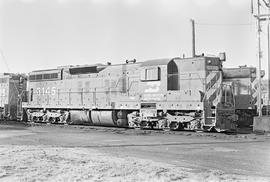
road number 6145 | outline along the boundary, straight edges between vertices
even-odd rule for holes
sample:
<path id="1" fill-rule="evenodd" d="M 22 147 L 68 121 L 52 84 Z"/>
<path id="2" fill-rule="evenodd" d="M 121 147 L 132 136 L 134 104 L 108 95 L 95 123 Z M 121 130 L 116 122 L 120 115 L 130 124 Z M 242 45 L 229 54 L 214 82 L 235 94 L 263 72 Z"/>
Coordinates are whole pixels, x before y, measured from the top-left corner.
<path id="1" fill-rule="evenodd" d="M 37 94 L 40 95 L 46 95 L 44 94 L 49 95 L 55 95 L 56 93 L 56 87 L 51 87 L 43 88 L 45 87 L 39 88 L 38 86 L 37 90 Z"/>

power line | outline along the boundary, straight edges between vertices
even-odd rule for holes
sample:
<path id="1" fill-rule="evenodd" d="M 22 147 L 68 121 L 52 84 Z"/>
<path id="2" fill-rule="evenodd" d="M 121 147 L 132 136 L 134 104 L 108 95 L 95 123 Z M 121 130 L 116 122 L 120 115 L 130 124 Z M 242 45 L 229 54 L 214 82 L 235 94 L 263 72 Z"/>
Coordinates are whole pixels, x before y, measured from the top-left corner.
<path id="1" fill-rule="evenodd" d="M 210 23 L 196 23 L 198 22 L 194 23 L 197 25 L 204 26 L 251 26 L 255 24 L 252 23 L 242 23 L 228 24 L 224 24 Z"/>
<path id="2" fill-rule="evenodd" d="M 5 64 L 7 68 L 9 73 L 11 73 L 7 62 L 3 52 L 1 48 L 0 47 L 0 52 L 2 59 Z M 17 94 L 19 94 L 19 90 L 14 81 L 13 83 L 15 88 L 17 92 Z"/>
<path id="3" fill-rule="evenodd" d="M 10 71 L 10 70 L 7 62 L 3 52 L 1 48 L 0 47 L 0 52 L 2 59 L 5 64 L 6 68 L 7 67 L 9 73 Z"/>

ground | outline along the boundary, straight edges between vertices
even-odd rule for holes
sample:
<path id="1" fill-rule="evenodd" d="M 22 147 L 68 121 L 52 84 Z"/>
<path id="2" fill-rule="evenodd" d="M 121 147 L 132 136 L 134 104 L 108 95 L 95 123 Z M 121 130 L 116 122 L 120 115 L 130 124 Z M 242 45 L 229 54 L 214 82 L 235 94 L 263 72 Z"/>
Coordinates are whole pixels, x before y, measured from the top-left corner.
<path id="1" fill-rule="evenodd" d="M 171 132 L 125 129 L 85 126 L 41 125 L 32 125 L 12 122 L 0 123 L 0 181 L 113 181 L 270 181 L 270 135 L 243 134 L 231 135 L 220 133 Z"/>

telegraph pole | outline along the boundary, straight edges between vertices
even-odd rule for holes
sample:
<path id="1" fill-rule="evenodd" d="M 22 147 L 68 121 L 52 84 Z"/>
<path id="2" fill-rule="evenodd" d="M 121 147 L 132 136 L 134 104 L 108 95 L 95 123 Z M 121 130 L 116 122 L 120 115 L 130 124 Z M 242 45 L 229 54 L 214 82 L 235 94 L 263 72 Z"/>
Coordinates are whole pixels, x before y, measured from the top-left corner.
<path id="1" fill-rule="evenodd" d="M 195 23 L 194 19 L 190 19 L 192 28 L 192 57 L 195 57 L 196 55 L 195 40 Z"/>

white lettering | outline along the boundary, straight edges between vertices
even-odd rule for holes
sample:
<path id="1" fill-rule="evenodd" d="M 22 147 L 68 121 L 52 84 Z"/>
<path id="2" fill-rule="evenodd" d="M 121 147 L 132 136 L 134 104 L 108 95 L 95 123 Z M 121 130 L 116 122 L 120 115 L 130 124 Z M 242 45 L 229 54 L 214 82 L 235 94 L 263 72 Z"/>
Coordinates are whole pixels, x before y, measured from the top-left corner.
<path id="1" fill-rule="evenodd" d="M 37 95 L 42 95 L 40 94 L 45 95 L 45 94 L 48 95 L 55 95 L 56 93 L 56 89 L 57 91 L 56 87 L 50 87 L 52 88 L 48 87 L 45 89 L 44 87 L 42 88 L 38 88 L 40 87 L 36 88 L 36 91 Z"/>
<path id="2" fill-rule="evenodd" d="M 159 82 L 148 82 L 147 84 L 148 88 L 146 90 L 145 88 L 145 93 L 152 93 L 157 92 L 161 89 L 160 88 L 161 83 Z"/>

